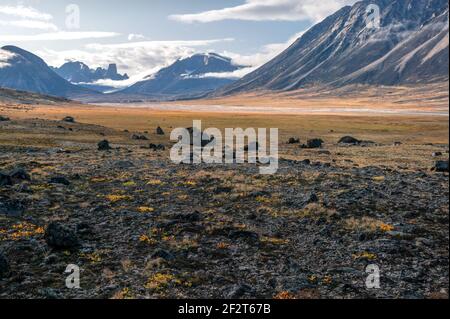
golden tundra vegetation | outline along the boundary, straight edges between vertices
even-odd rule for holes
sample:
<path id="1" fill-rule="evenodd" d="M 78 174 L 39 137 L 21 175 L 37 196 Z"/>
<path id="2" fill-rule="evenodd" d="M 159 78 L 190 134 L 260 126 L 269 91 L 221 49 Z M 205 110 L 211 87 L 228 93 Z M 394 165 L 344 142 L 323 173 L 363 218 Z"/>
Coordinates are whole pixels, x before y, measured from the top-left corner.
<path id="1" fill-rule="evenodd" d="M 347 114 L 293 115 L 281 114 L 159 111 L 139 108 L 81 105 L 0 105 L 0 114 L 11 119 L 0 123 L 0 172 L 22 167 L 30 177 L 0 189 L 0 199 L 6 203 L 3 210 L 14 207 L 15 217 L 0 214 L 0 247 L 9 261 L 9 275 L 1 280 L 0 297 L 112 298 L 117 299 L 150 298 L 323 298 L 421 297 L 430 298 L 448 297 L 448 175 L 430 171 L 437 159 L 448 160 L 448 117 L 443 116 Z M 171 142 L 169 136 L 172 128 L 192 126 L 192 120 L 202 120 L 204 128 L 249 127 L 280 128 L 280 169 L 276 175 L 259 175 L 256 165 L 175 165 L 168 157 Z M 47 243 L 46 230 L 50 223 L 58 223 L 77 239 L 78 246 L 58 249 Z M 365 267 L 372 263 L 381 264 L 388 280 L 382 290 L 365 290 Z M 81 290 L 65 290 L 63 271 L 68 264 L 76 264 L 82 268 Z M 299 137 L 302 145 L 307 139 L 320 138 L 325 142 L 322 148 L 308 150 L 286 142 L 292 137 Z M 365 145 L 339 145 L 339 139 L 348 135 L 373 143 Z M 110 142 L 112 149 L 105 152 L 97 151 L 97 143 L 105 138 Z M 150 151 L 149 143 L 163 144 L 166 150 Z M 131 139 L 132 134 L 144 135 L 148 140 Z M 66 116 L 74 116 L 74 123 L 61 121 Z M 155 131 L 159 125 L 166 135 L 158 135 Z"/>

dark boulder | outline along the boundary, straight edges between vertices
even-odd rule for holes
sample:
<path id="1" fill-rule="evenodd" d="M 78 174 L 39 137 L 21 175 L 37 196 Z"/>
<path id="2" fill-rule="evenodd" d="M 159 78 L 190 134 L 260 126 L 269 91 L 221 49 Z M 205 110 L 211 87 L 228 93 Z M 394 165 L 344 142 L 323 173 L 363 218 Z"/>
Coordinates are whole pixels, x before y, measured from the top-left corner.
<path id="1" fill-rule="evenodd" d="M 70 181 L 66 178 L 62 176 L 56 176 L 51 178 L 50 177 L 49 183 L 52 184 L 61 184 L 67 186 L 71 185 L 70 184 Z"/>
<path id="2" fill-rule="evenodd" d="M 14 168 L 14 169 L 10 171 L 9 175 L 13 181 L 25 180 L 29 181 L 31 179 L 30 176 L 24 169 L 20 168 Z"/>
<path id="3" fill-rule="evenodd" d="M 165 135 L 165 133 L 162 128 L 158 126 L 156 130 L 156 134 L 159 135 Z"/>
<path id="4" fill-rule="evenodd" d="M 66 117 L 61 120 L 68 123 L 75 123 L 75 119 L 73 117 L 69 116 Z"/>
<path id="5" fill-rule="evenodd" d="M 0 172 L 0 186 L 9 186 L 13 185 L 12 179 L 11 178 L 8 174 Z"/>
<path id="6" fill-rule="evenodd" d="M 432 157 L 439 157 L 443 155 L 442 152 L 434 152 L 433 154 L 432 152 Z"/>
<path id="7" fill-rule="evenodd" d="M 0 122 L 3 122 L 10 121 L 10 118 L 6 117 L 0 115 Z"/>
<path id="8" fill-rule="evenodd" d="M 306 145 L 302 145 L 302 148 L 309 149 L 314 149 L 321 148 L 324 141 L 321 139 L 309 139 L 311 140 L 307 140 L 307 144 Z"/>
<path id="9" fill-rule="evenodd" d="M 133 136 L 132 134 L 132 139 L 135 140 L 148 140 L 148 138 L 144 135 L 140 135 L 134 134 Z"/>
<path id="10" fill-rule="evenodd" d="M 9 217 L 19 217 L 23 215 L 24 211 L 25 210 L 23 205 L 19 201 L 13 200 L 6 198 L 0 198 L 0 215 L 3 215 Z"/>
<path id="11" fill-rule="evenodd" d="M 437 161 L 433 169 L 431 169 L 437 172 L 449 172 L 449 162 L 448 160 L 446 161 Z"/>
<path id="12" fill-rule="evenodd" d="M 156 145 L 157 144 L 150 144 L 149 147 L 150 150 L 157 151 L 164 151 L 166 149 L 164 145 L 160 144 Z"/>
<path id="13" fill-rule="evenodd" d="M 106 151 L 111 150 L 111 148 L 108 141 L 106 140 L 104 140 L 98 143 L 98 150 L 101 151 Z"/>
<path id="14" fill-rule="evenodd" d="M 76 234 L 72 230 L 65 226 L 54 222 L 49 224 L 45 232 L 45 237 L 44 235 L 46 241 L 49 246 L 58 249 L 70 249 L 79 246 L 79 241 Z"/>
<path id="15" fill-rule="evenodd" d="M 161 249 L 157 249 L 152 253 L 151 258 L 155 259 L 157 258 L 161 258 L 168 261 L 175 259 L 175 256 L 171 253 L 165 250 Z"/>
<path id="16" fill-rule="evenodd" d="M 298 144 L 300 143 L 300 139 L 298 138 L 291 137 L 288 141 L 287 145 L 288 144 Z"/>
<path id="17" fill-rule="evenodd" d="M 361 141 L 353 137 L 349 136 L 345 136 L 340 139 L 338 143 L 341 144 L 349 144 L 356 145 L 361 143 Z"/>
<path id="18" fill-rule="evenodd" d="M 4 278 L 8 277 L 8 276 L 10 272 L 10 268 L 9 263 L 5 256 L 0 252 L 0 280 Z"/>

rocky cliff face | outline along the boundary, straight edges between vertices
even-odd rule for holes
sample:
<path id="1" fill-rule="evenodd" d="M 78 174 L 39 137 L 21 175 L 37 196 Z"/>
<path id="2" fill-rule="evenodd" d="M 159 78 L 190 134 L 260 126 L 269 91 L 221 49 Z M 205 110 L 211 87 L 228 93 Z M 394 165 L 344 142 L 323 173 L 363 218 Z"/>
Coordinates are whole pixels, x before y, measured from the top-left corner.
<path id="1" fill-rule="evenodd" d="M 108 79 L 118 81 L 125 80 L 129 78 L 127 74 L 122 75 L 118 73 L 117 64 L 110 64 L 107 69 L 100 68 L 100 67 L 95 70 L 91 69 L 85 64 L 81 62 L 76 61 L 74 62 L 68 62 L 58 68 L 52 68 L 56 73 L 68 81 L 75 84 L 84 83 L 92 83 L 99 80 Z"/>

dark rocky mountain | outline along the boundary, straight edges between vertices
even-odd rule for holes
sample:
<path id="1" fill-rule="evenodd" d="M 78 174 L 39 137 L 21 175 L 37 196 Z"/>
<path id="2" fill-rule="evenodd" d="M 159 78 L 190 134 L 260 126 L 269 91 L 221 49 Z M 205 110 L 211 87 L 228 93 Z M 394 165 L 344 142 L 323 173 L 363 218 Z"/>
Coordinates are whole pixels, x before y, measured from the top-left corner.
<path id="1" fill-rule="evenodd" d="M 0 51 L 0 87 L 60 97 L 73 98 L 89 95 L 97 95 L 97 92 L 71 84 L 57 74 L 39 57 L 29 52 L 14 46 L 5 46 Z"/>
<path id="2" fill-rule="evenodd" d="M 224 74 L 233 72 L 243 67 L 232 64 L 231 59 L 212 53 L 207 54 L 197 54 L 185 59 L 180 59 L 173 64 L 167 67 L 162 69 L 157 73 L 117 93 L 122 94 L 136 94 L 140 95 L 165 97 L 183 96 L 187 97 L 201 95 L 212 91 L 218 88 L 236 81 L 233 78 L 221 77 L 218 73 Z"/>
<path id="3" fill-rule="evenodd" d="M 68 62 L 64 64 L 58 68 L 52 68 L 56 73 L 68 81 L 75 84 L 84 83 L 91 83 L 103 79 L 108 79 L 118 81 L 130 79 L 127 74 L 122 75 L 118 73 L 117 66 L 116 64 L 110 64 L 107 69 L 100 68 L 100 67 L 95 70 L 91 69 L 85 64 L 81 62 L 76 61 L 74 62 Z"/>
<path id="4" fill-rule="evenodd" d="M 216 95 L 223 95 L 260 90 L 276 90 L 287 91 L 313 85 L 341 86 L 352 84 L 394 85 L 448 81 L 449 67 L 448 61 L 449 55 L 448 0 L 369 0 L 359 2 L 352 6 L 346 6 L 313 27 L 281 54 L 265 65 L 234 83 L 214 93 Z M 380 28 L 368 28 L 366 21 L 368 16 L 367 9 L 371 3 L 379 6 L 381 15 Z"/>

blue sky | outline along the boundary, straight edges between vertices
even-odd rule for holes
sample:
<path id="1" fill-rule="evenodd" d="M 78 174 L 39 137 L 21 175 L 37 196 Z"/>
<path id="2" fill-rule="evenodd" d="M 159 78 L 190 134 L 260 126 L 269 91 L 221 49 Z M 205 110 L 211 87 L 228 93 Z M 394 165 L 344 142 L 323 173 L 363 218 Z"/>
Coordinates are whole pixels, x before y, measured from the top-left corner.
<path id="1" fill-rule="evenodd" d="M 148 1 L 138 0 L 30 0 L 18 1 L 0 0 L 0 45 L 13 44 L 38 54 L 51 65 L 59 65 L 68 60 L 80 60 L 92 67 L 103 66 L 109 63 L 117 63 L 120 71 L 129 73 L 133 80 L 153 72 L 177 59 L 194 53 L 211 51 L 230 56 L 236 63 L 248 65 L 254 68 L 266 62 L 284 49 L 312 25 L 343 6 L 355 2 L 351 0 L 155 0 Z M 79 9 L 79 26 L 67 25 L 66 18 L 74 16 L 73 7 L 66 8 L 71 4 L 75 4 Z"/>

